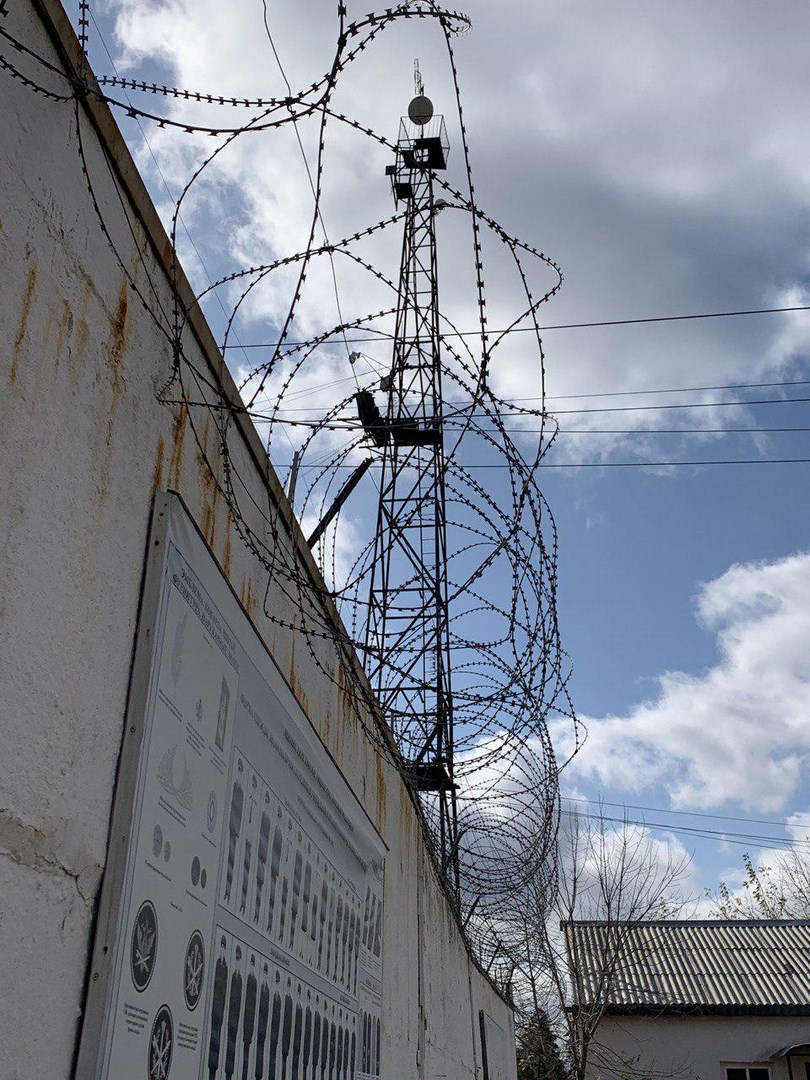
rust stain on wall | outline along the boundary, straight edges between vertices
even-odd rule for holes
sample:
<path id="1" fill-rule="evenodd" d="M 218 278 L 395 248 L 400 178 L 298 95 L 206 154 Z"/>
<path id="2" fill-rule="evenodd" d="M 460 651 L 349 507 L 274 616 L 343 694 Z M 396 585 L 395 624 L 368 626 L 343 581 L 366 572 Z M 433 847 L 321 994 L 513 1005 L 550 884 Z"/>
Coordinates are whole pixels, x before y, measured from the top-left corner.
<path id="1" fill-rule="evenodd" d="M 18 370 L 19 355 L 26 333 L 36 286 L 38 270 L 36 257 L 32 256 L 31 262 L 27 274 L 19 325 L 12 350 L 12 358 L 9 376 L 12 383 L 16 381 Z"/>
<path id="2" fill-rule="evenodd" d="M 86 354 L 90 338 L 90 328 L 87 320 L 83 315 L 79 319 L 76 337 L 76 345 L 72 355 L 74 371 L 78 369 Z"/>
<path id="3" fill-rule="evenodd" d="M 188 413 L 187 406 L 184 404 L 179 407 L 173 419 L 173 446 L 169 471 L 169 486 L 177 490 L 180 485 L 180 471 L 182 462 L 183 448 Z"/>
<path id="4" fill-rule="evenodd" d="M 56 328 L 58 319 L 57 310 L 60 305 L 59 297 L 50 297 L 46 301 L 44 328 L 41 333 L 40 338 L 41 342 L 40 355 L 44 360 L 55 354 L 56 338 Z M 56 364 L 58 370 L 58 356 L 55 356 Z"/>
<path id="5" fill-rule="evenodd" d="M 376 779 L 376 821 L 381 832 L 385 835 L 385 824 L 387 797 L 386 786 L 383 767 L 378 751 L 374 759 Z"/>
<path id="6" fill-rule="evenodd" d="M 127 326 L 129 309 L 128 300 L 128 284 L 125 278 L 121 284 L 116 306 L 110 326 L 110 332 L 107 340 L 105 361 L 110 371 L 112 379 L 112 398 L 109 410 L 107 444 L 111 445 L 114 422 L 124 384 L 121 361 L 127 344 Z"/>
<path id="7" fill-rule="evenodd" d="M 62 302 L 63 309 L 59 325 L 56 349 L 56 361 L 57 369 L 61 357 L 72 333 L 74 320 L 72 310 L 69 303 L 63 299 Z M 70 350 L 68 345 L 68 360 L 70 357 Z"/>
<path id="8" fill-rule="evenodd" d="M 201 484 L 203 507 L 202 531 L 206 540 L 213 549 L 215 545 L 217 510 L 221 492 L 216 478 L 212 471 L 209 461 L 198 445 L 195 457 Z M 202 447 L 204 450 L 207 437 L 207 424 L 202 437 Z"/>
<path id="9" fill-rule="evenodd" d="M 233 517 L 231 510 L 228 508 L 226 520 L 223 566 L 226 577 L 230 578 L 230 574 L 232 553 L 232 539 Z"/>
<path id="10" fill-rule="evenodd" d="M 157 491 L 161 488 L 165 448 L 164 441 L 161 436 L 158 441 L 157 449 L 154 466 L 151 492 L 153 498 Z"/>
<path id="11" fill-rule="evenodd" d="M 109 482 L 113 447 L 113 431 L 118 408 L 124 387 L 122 360 L 128 341 L 128 317 L 129 313 L 128 282 L 125 276 L 122 280 L 115 309 L 110 324 L 110 331 L 104 347 L 104 361 L 111 374 L 111 399 L 109 405 L 105 405 L 107 418 L 106 448 L 100 476 L 100 498 L 103 503 L 106 496 Z"/>
<path id="12" fill-rule="evenodd" d="M 217 506 L 220 492 L 218 487 L 211 477 L 211 483 L 205 485 L 204 492 L 203 525 L 203 535 L 213 550 L 215 544 Z"/>
<path id="13" fill-rule="evenodd" d="M 292 632 L 289 682 L 297 701 L 306 715 L 309 716 L 308 697 L 297 677 L 296 666 L 296 631 L 294 627 Z"/>
<path id="14" fill-rule="evenodd" d="M 339 659 L 337 676 L 339 709 L 339 717 L 345 725 L 351 725 L 356 732 L 359 720 L 354 696 L 351 685 L 350 678 L 346 671 L 343 661 Z"/>
<path id="15" fill-rule="evenodd" d="M 249 574 L 244 577 L 242 588 L 240 592 L 240 598 L 243 606 L 249 613 L 253 605 L 252 589 L 252 579 Z"/>
<path id="16" fill-rule="evenodd" d="M 97 293 L 91 281 L 84 278 L 78 312 L 75 346 L 69 358 L 73 372 L 77 375 L 87 353 L 91 335 L 88 314 L 91 297 Z"/>

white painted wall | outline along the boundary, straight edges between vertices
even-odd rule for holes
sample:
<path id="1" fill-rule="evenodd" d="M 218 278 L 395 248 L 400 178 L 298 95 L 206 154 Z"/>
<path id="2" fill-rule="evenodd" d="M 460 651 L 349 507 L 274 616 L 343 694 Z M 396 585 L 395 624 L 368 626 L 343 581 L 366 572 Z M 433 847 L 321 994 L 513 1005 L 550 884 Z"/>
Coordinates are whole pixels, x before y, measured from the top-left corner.
<path id="1" fill-rule="evenodd" d="M 263 616 L 265 572 L 242 544 L 200 448 L 216 463 L 217 441 L 202 415 L 160 405 L 154 395 L 170 370 L 166 340 L 142 307 L 101 230 L 80 168 L 74 104 L 46 101 L 0 71 L 0 435 L 0 731 L 0 1077 L 4 1080 L 68 1080 L 81 1023 L 94 914 L 103 872 L 153 493 L 165 487 L 179 491 L 310 718 L 387 842 L 383 1024 L 383 1076 L 388 1080 L 465 1080 L 482 1077 L 478 1012 L 483 1007 L 503 1029 L 512 1030 L 511 1012 L 471 961 L 439 884 L 410 799 L 398 773 L 381 759 L 335 685 L 322 675 L 305 648 Z M 142 289 L 150 281 L 168 307 L 167 241 L 107 109 L 91 102 L 78 114 L 92 178 L 122 261 Z M 75 40 L 57 0 L 18 0 L 3 25 L 57 64 L 63 49 L 75 59 Z M 267 507 L 261 443 L 248 428 L 234 449 L 235 464 L 260 506 Z M 216 351 L 209 330 L 197 319 L 194 362 L 215 376 Z M 107 150 L 134 230 L 134 241 L 103 155 Z M 293 619 L 292 606 L 271 583 L 270 604 Z M 325 648 L 320 660 L 336 671 L 337 658 Z M 283 500 L 272 472 L 268 479 L 273 496 Z M 257 510 L 251 526 L 263 528 Z"/>
<path id="2" fill-rule="evenodd" d="M 685 1080 L 725 1080 L 724 1064 L 768 1062 L 773 1080 L 790 1080 L 785 1059 L 773 1060 L 772 1055 L 783 1047 L 810 1042 L 810 1017 L 780 1017 L 748 1016 L 737 1017 L 606 1017 L 598 1027 L 598 1044 L 589 1063 L 588 1075 L 591 1080 L 626 1077 L 681 1077 Z M 793 1080 L 805 1080 L 805 1064 L 810 1058 L 793 1058 Z M 620 1063 L 623 1059 L 631 1064 L 623 1071 Z"/>

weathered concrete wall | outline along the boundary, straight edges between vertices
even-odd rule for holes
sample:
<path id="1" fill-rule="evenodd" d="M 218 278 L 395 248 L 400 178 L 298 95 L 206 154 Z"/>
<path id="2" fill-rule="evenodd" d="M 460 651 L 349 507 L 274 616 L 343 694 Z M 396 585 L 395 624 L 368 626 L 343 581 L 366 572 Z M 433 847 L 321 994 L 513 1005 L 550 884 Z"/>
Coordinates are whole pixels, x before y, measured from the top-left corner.
<path id="1" fill-rule="evenodd" d="M 598 1031 L 599 1051 L 593 1057 L 613 1062 L 615 1071 L 609 1071 L 594 1060 L 587 1073 L 594 1079 L 625 1075 L 633 1077 L 656 1076 L 682 1077 L 686 1080 L 726 1080 L 723 1065 L 769 1063 L 772 1080 L 791 1080 L 786 1059 L 773 1060 L 772 1055 L 782 1048 L 810 1041 L 810 1017 L 752 1017 L 608 1017 L 600 1025 Z M 805 1064 L 810 1058 L 800 1057 L 792 1059 L 793 1075 L 797 1080 L 805 1077 Z M 629 1063 L 622 1071 L 621 1061 Z"/>
<path id="2" fill-rule="evenodd" d="M 333 682 L 320 672 L 306 649 L 262 614 L 267 575 L 242 544 L 220 493 L 216 436 L 204 413 L 160 405 L 154 395 L 171 368 L 167 340 L 139 301 L 100 227 L 83 175 L 77 140 L 78 122 L 100 207 L 124 266 L 140 289 L 153 289 L 168 310 L 167 240 L 108 110 L 97 103 L 52 102 L 32 92 L 0 70 L 0 261 L 4 272 L 0 298 L 0 470 L 4 484 L 0 510 L 0 731 L 0 1038 L 3 1080 L 71 1077 L 82 1012 L 95 909 L 103 873 L 153 494 L 164 487 L 179 491 L 305 710 L 388 844 L 384 943 L 383 1076 L 392 1080 L 482 1077 L 477 1011 L 483 1007 L 503 1029 L 511 1029 L 511 1012 L 471 961 L 438 881 L 411 799 L 396 770 L 382 760 Z M 13 13 L 14 30 L 34 50 L 59 64 L 77 61 L 75 38 L 56 0 L 22 0 Z M 254 431 L 244 424 L 233 460 L 260 508 L 284 500 Z M 194 363 L 233 390 L 204 321 L 195 320 Z M 294 619 L 290 604 L 271 583 L 270 603 Z M 261 511 L 255 509 L 251 526 L 262 530 Z M 336 669 L 338 658 L 325 652 L 321 660 Z"/>

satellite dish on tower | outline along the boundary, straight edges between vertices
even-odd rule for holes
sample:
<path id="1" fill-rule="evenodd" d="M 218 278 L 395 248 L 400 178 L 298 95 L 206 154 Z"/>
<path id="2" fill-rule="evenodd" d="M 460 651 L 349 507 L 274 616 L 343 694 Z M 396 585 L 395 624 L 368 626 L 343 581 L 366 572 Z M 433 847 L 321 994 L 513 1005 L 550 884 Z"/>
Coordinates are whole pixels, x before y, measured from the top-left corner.
<path id="1" fill-rule="evenodd" d="M 416 126 L 424 126 L 431 120 L 434 114 L 434 110 L 433 105 L 429 98 L 421 94 L 412 99 L 408 107 L 408 117 Z"/>

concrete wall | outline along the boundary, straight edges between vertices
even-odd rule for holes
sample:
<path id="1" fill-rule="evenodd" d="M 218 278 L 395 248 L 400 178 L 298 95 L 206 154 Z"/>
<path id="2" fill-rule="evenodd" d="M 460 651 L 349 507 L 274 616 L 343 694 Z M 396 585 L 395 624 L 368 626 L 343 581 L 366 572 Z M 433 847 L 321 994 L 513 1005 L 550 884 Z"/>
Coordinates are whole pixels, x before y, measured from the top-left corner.
<path id="1" fill-rule="evenodd" d="M 204 411 L 161 406 L 154 395 L 171 369 L 167 342 L 130 287 L 153 288 L 168 310 L 168 242 L 107 108 L 89 100 L 77 110 L 89 168 L 122 268 L 100 227 L 81 169 L 75 104 L 46 100 L 0 71 L 0 264 L 4 267 L 0 301 L 0 544 L 0 730 L 0 1038 L 3 1080 L 70 1077 L 81 1020 L 96 904 L 101 887 L 153 495 L 166 487 L 180 493 L 308 715 L 387 842 L 382 1075 L 393 1080 L 482 1077 L 477 1011 L 484 1008 L 500 1026 L 511 1031 L 511 1012 L 472 962 L 440 886 L 410 797 L 396 770 L 383 761 L 338 691 L 338 658 L 326 650 L 320 659 L 336 673 L 333 681 L 323 676 L 304 647 L 262 614 L 267 574 L 241 543 L 219 488 L 217 441 Z M 4 26 L 54 63 L 77 63 L 76 40 L 56 0 L 20 0 Z M 260 508 L 289 512 L 255 432 L 245 423 L 233 449 L 235 464 Z M 195 364 L 235 393 L 206 324 L 198 317 L 190 349 Z M 293 619 L 289 604 L 271 581 L 269 602 Z M 304 565 L 316 573 L 294 525 L 289 526 Z M 250 525 L 263 529 L 258 508 Z"/>
<path id="2" fill-rule="evenodd" d="M 768 1063 L 772 1080 L 790 1080 L 786 1059 L 773 1060 L 772 1054 L 787 1046 L 810 1042 L 810 1017 L 607 1017 L 599 1026 L 597 1047 L 589 1064 L 588 1075 L 591 1079 L 614 1077 L 682 1077 L 686 1080 L 725 1080 L 724 1065 L 738 1063 Z M 810 1058 L 800 1057 L 792 1059 L 794 1080 L 805 1080 L 805 1064 Z M 619 1063 L 623 1060 L 629 1062 L 624 1071 Z"/>

